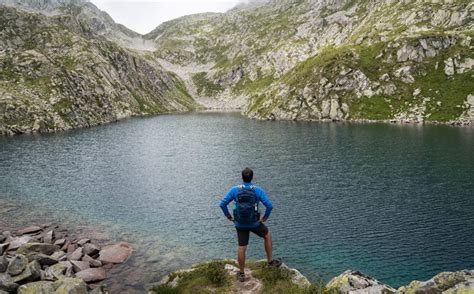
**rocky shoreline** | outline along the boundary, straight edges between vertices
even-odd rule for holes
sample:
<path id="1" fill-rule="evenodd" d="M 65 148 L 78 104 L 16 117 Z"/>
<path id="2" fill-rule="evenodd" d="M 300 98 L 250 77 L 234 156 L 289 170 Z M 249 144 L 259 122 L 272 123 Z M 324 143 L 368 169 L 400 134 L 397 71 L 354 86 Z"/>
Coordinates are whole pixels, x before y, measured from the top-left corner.
<path id="1" fill-rule="evenodd" d="M 94 233 L 88 238 L 75 233 L 60 225 L 48 223 L 15 229 L 0 230 L 0 294 L 13 293 L 27 294 L 38 293 L 112 293 L 104 282 L 113 275 L 112 270 L 128 260 L 134 249 L 126 242 L 110 243 L 104 239 L 94 237 Z M 396 289 L 358 271 L 348 270 L 326 283 L 313 284 L 297 270 L 284 265 L 278 269 L 267 269 L 265 261 L 249 262 L 246 271 L 248 280 L 243 283 L 237 282 L 235 276 L 238 270 L 236 260 L 218 260 L 194 265 L 189 269 L 183 269 L 167 274 L 160 282 L 149 287 L 148 293 L 164 293 L 170 289 L 176 293 L 196 286 L 193 281 L 211 283 L 204 288 L 210 291 L 220 291 L 220 293 L 270 293 L 273 289 L 288 289 L 295 293 L 398 293 L 402 294 L 421 293 L 474 293 L 474 270 L 465 270 L 453 272 L 443 272 L 426 281 L 413 281 Z M 215 285 L 216 280 L 221 284 Z"/>
<path id="2" fill-rule="evenodd" d="M 220 264 L 223 273 L 232 282 L 217 286 L 211 282 L 206 287 L 210 292 L 229 293 L 286 293 L 282 288 L 281 282 L 278 286 L 279 281 L 272 280 L 275 285 L 268 286 L 268 272 L 282 280 L 286 279 L 289 285 L 285 289 L 291 289 L 291 293 L 332 293 L 355 294 L 392 294 L 451 293 L 474 293 L 474 270 L 467 270 L 452 272 L 443 272 L 426 281 L 413 281 L 396 289 L 375 279 L 359 271 L 348 270 L 324 284 L 311 284 L 308 279 L 297 270 L 290 268 L 284 264 L 280 269 L 268 269 L 264 275 L 260 272 L 266 265 L 266 261 L 249 262 L 245 282 L 236 282 L 236 274 L 239 270 L 236 266 L 238 262 L 231 260 L 221 260 L 198 264 L 189 269 L 178 270 L 166 276 L 154 287 L 150 289 L 149 294 L 168 293 L 174 289 L 176 294 L 188 289 L 186 283 L 191 279 L 199 280 L 209 274 L 202 271 L 203 267 Z"/>
<path id="3" fill-rule="evenodd" d="M 35 225 L 12 231 L 4 231 L 0 233 L 0 294 L 9 293 L 19 293 L 23 294 L 34 293 L 108 293 L 106 285 L 102 283 L 108 276 L 108 272 L 118 264 L 126 262 L 132 253 L 132 248 L 127 242 L 120 242 L 113 244 L 100 244 L 95 240 L 88 238 L 80 238 L 66 229 L 54 224 L 44 224 L 39 226 Z"/>

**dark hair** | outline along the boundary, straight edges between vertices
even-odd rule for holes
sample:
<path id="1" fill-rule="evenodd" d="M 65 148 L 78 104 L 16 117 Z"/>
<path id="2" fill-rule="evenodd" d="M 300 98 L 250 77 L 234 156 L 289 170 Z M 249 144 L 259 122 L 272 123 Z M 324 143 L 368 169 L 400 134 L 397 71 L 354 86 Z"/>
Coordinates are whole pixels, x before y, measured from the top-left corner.
<path id="1" fill-rule="evenodd" d="M 253 171 L 249 168 L 248 167 L 246 168 L 242 171 L 242 178 L 244 182 L 249 183 L 252 181 L 253 177 Z"/>

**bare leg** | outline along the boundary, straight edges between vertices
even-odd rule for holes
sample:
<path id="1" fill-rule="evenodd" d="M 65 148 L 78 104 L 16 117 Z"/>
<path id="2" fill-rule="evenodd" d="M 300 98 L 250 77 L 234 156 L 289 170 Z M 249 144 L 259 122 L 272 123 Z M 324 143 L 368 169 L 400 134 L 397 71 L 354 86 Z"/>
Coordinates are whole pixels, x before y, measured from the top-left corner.
<path id="1" fill-rule="evenodd" d="M 245 265 L 245 261 L 246 247 L 248 246 L 239 246 L 238 251 L 238 262 L 239 264 L 240 272 L 244 272 Z"/>
<path id="2" fill-rule="evenodd" d="M 270 232 L 268 232 L 266 236 L 265 234 L 264 241 L 264 245 L 267 257 L 267 261 L 270 262 L 272 261 L 272 237 Z"/>

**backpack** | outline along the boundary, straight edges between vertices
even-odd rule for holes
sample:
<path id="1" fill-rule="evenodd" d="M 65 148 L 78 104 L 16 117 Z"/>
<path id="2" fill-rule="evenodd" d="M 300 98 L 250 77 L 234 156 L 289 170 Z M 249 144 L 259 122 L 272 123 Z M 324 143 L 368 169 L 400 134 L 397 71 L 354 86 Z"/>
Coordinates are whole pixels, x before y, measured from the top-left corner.
<path id="1" fill-rule="evenodd" d="M 260 214 L 258 208 L 258 200 L 257 195 L 255 191 L 254 186 L 247 188 L 241 185 L 237 194 L 235 198 L 234 219 L 241 224 L 253 224 L 259 220 Z"/>

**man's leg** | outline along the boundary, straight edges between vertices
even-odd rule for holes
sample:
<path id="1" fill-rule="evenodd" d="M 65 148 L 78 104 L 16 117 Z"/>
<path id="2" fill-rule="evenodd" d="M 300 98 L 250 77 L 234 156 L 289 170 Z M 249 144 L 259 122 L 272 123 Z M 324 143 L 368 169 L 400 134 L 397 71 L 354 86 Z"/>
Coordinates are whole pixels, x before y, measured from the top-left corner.
<path id="1" fill-rule="evenodd" d="M 272 237 L 270 232 L 268 232 L 264 237 L 264 245 L 267 257 L 267 260 L 269 264 L 272 260 Z"/>
<path id="2" fill-rule="evenodd" d="M 239 246 L 238 251 L 238 261 L 241 274 L 242 273 L 244 272 L 246 255 L 246 250 L 247 246 Z"/>

